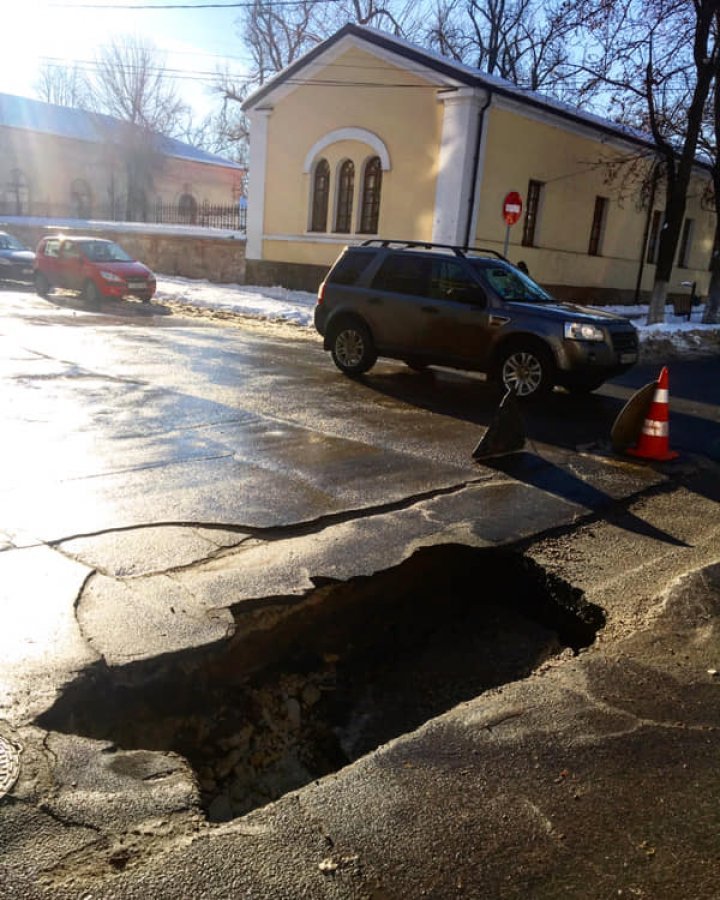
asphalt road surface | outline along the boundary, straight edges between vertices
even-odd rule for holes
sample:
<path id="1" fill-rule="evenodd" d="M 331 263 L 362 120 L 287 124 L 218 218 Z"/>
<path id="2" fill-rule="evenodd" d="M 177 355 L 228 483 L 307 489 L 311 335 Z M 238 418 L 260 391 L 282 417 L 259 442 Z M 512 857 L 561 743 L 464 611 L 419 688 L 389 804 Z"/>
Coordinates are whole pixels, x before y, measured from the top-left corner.
<path id="1" fill-rule="evenodd" d="M 625 458 L 608 445 L 613 421 L 635 390 L 657 377 L 660 360 L 582 400 L 560 393 L 521 413 L 524 450 L 476 462 L 471 453 L 496 416 L 500 396 L 479 378 L 445 371 L 420 374 L 386 362 L 355 382 L 338 373 L 315 335 L 287 328 L 182 317 L 163 307 L 115 302 L 90 311 L 76 298 L 4 291 L 0 296 L 2 459 L 0 478 L 0 897 L 46 900 L 161 898 L 360 900 L 636 896 L 709 900 L 717 895 L 718 577 L 717 358 L 670 363 L 671 445 L 681 456 L 667 467 Z"/>

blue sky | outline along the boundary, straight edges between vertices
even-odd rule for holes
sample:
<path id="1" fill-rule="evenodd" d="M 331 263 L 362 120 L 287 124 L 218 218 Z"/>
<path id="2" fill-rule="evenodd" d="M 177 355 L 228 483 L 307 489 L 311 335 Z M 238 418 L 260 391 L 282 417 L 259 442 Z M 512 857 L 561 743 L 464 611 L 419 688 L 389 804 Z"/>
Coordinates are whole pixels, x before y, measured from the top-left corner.
<path id="1" fill-rule="evenodd" d="M 240 12 L 237 8 L 177 9 L 133 9 L 132 6 L 165 6 L 185 2 L 199 3 L 203 0 L 23 0 L 20 14 L 8 15 L 4 12 L 2 20 L 3 52 L 0 67 L 0 92 L 35 97 L 34 84 L 43 61 L 59 59 L 71 66 L 76 61 L 86 68 L 90 66 L 102 45 L 121 35 L 139 36 L 152 42 L 165 57 L 166 66 L 177 71 L 177 91 L 200 114 L 209 110 L 212 101 L 203 83 L 212 80 L 212 73 L 228 64 L 237 72 L 243 68 L 243 49 L 237 36 L 236 21 Z"/>

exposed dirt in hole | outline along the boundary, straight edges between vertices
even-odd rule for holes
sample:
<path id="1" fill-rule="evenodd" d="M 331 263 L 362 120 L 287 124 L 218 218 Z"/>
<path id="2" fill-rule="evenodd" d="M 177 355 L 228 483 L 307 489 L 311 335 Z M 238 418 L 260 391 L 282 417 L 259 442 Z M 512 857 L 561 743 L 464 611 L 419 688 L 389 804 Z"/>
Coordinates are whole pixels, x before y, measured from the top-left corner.
<path id="1" fill-rule="evenodd" d="M 240 816 L 347 764 L 387 741 L 492 687 L 529 675 L 539 664 L 569 647 L 575 650 L 591 643 L 604 622 L 602 610 L 585 602 L 578 590 L 548 574 L 527 558 L 505 551 L 475 549 L 453 545 L 420 550 L 402 565 L 378 574 L 341 583 L 326 582 L 303 598 L 268 598 L 237 606 L 237 634 L 225 644 L 112 670 L 96 666 L 75 682 L 37 723 L 43 727 L 108 740 L 121 749 L 174 750 L 187 758 L 196 772 L 204 808 L 213 822 Z"/>

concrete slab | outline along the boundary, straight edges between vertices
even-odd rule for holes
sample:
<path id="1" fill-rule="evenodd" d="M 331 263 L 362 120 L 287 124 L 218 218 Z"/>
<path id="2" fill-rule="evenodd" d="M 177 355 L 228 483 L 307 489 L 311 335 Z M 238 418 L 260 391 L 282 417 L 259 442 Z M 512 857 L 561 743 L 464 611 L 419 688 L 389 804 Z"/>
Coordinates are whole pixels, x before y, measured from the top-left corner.
<path id="1" fill-rule="evenodd" d="M 0 718 L 5 711 L 13 710 L 16 721 L 46 706 L 52 699 L 61 684 L 74 673 L 95 660 L 97 656 L 87 644 L 75 617 L 75 604 L 91 570 L 43 546 L 23 549 L 13 549 L 0 552 L 0 608 L 3 612 L 0 640 Z"/>

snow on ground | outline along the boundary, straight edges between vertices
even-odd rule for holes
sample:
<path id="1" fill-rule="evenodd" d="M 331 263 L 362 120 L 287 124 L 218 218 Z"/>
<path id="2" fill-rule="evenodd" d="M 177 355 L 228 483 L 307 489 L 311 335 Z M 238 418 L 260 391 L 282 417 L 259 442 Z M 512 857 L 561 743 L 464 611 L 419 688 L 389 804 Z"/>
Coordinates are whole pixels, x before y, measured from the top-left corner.
<path id="1" fill-rule="evenodd" d="M 205 281 L 158 275 L 156 301 L 192 308 L 221 317 L 238 316 L 254 318 L 263 322 L 284 323 L 308 329 L 313 328 L 313 311 L 316 300 L 315 293 L 293 291 L 280 287 L 263 287 L 233 284 L 216 284 Z M 646 305 L 602 308 L 629 317 L 638 329 L 642 348 L 646 355 L 681 354 L 720 352 L 720 325 L 703 325 L 701 321 L 703 306 L 694 307 L 690 321 L 674 315 L 672 305 L 666 308 L 665 323 L 649 326 L 645 324 L 648 309 Z M 2 224 L 46 225 L 50 222 L 56 227 L 92 228 L 106 227 L 119 232 L 148 231 L 167 234 L 202 235 L 244 240 L 244 233 L 196 226 L 137 223 L 126 223 L 22 217 L 2 217 Z"/>
<path id="2" fill-rule="evenodd" d="M 313 312 L 316 301 L 316 293 L 294 291 L 280 287 L 266 287 L 232 284 L 216 284 L 204 281 L 158 275 L 156 301 L 172 303 L 209 311 L 215 310 L 227 314 L 254 318 L 268 322 L 283 322 L 306 328 L 313 328 Z M 641 343 L 647 349 L 657 346 L 658 350 L 672 349 L 681 353 L 706 352 L 710 349 L 720 350 L 720 325 L 703 325 L 701 321 L 703 306 L 694 306 L 690 321 L 683 317 L 675 316 L 671 305 L 666 308 L 666 322 L 649 326 L 645 324 L 648 310 L 647 305 L 615 307 L 602 308 L 628 317 L 638 329 Z"/>
<path id="3" fill-rule="evenodd" d="M 229 229 L 194 225 L 130 222 L 120 222 L 109 220 L 96 220 L 69 218 L 55 218 L 24 216 L 1 216 L 0 227 L 12 230 L 12 226 L 31 226 L 56 229 L 60 231 L 66 227 L 75 233 L 84 231 L 91 234 L 97 231 L 127 233 L 179 235 L 201 237 L 219 237 L 242 240 L 246 239 L 245 232 Z"/>
<path id="4" fill-rule="evenodd" d="M 281 321 L 303 327 L 311 327 L 313 323 L 313 312 L 316 301 L 316 294 L 277 287 L 265 287 L 231 284 L 217 284 L 203 281 L 157 275 L 156 301 L 167 301 L 209 310 L 216 310 L 268 321 Z"/>

